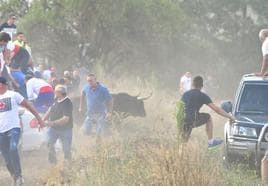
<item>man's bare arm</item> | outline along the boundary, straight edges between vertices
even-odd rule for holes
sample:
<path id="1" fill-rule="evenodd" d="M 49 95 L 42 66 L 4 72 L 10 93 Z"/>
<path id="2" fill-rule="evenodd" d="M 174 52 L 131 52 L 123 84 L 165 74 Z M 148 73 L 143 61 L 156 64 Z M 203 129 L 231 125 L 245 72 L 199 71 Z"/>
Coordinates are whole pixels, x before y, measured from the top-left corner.
<path id="1" fill-rule="evenodd" d="M 264 55 L 266 56 L 263 56 L 263 61 L 260 75 L 263 76 L 267 74 L 268 72 L 268 54 Z"/>
<path id="2" fill-rule="evenodd" d="M 43 120 L 42 119 L 38 113 L 34 108 L 28 101 L 24 99 L 21 103 L 20 105 L 26 108 L 27 109 L 35 116 L 41 126 L 43 124 Z"/>
<path id="3" fill-rule="evenodd" d="M 236 119 L 232 116 L 232 115 L 227 113 L 222 109 L 214 104 L 215 103 L 212 103 L 208 104 L 209 107 L 218 114 L 233 121 Z"/>
<path id="4" fill-rule="evenodd" d="M 54 121 L 52 121 L 52 125 L 55 126 L 61 126 L 67 124 L 69 122 L 70 118 L 69 116 L 63 116 L 63 117 Z"/>
<path id="5" fill-rule="evenodd" d="M 47 112 L 45 114 L 43 118 L 44 121 L 48 120 L 51 109 L 50 107 Z"/>
<path id="6" fill-rule="evenodd" d="M 181 80 L 180 84 L 179 91 L 182 96 L 183 93 L 183 88 L 184 84 Z"/>
<path id="7" fill-rule="evenodd" d="M 8 49 L 7 49 L 3 52 L 5 64 L 8 65 L 10 64 L 11 60 L 11 51 Z"/>

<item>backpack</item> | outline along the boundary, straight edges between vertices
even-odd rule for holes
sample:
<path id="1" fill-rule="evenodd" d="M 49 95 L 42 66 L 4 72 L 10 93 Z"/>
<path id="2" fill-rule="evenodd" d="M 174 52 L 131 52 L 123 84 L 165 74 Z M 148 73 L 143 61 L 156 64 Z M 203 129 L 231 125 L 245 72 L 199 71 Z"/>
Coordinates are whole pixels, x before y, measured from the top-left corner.
<path id="1" fill-rule="evenodd" d="M 185 103 L 181 100 L 180 100 L 176 102 L 176 114 L 175 112 L 176 116 L 177 127 L 180 131 L 182 128 L 184 123 L 185 115 Z"/>

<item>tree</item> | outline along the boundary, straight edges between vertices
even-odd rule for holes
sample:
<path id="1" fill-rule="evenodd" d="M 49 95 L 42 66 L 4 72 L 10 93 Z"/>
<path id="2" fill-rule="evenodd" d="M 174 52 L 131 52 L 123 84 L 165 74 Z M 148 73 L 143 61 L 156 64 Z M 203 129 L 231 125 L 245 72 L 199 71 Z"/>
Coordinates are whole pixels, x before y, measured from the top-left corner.
<path id="1" fill-rule="evenodd" d="M 122 63 L 137 55 L 146 55 L 146 48 L 151 48 L 151 46 L 159 46 L 162 41 L 171 41 L 176 34 L 184 25 L 183 15 L 180 9 L 176 4 L 169 0 L 107 0 L 101 1 L 89 0 L 56 0 L 52 1 L 42 0 L 34 1 L 28 13 L 22 19 L 20 26 L 31 36 L 31 40 L 36 52 L 41 53 L 57 63 L 69 66 L 73 64 L 92 65 L 98 62 L 102 62 L 104 67 L 110 70 L 117 67 L 118 62 Z"/>

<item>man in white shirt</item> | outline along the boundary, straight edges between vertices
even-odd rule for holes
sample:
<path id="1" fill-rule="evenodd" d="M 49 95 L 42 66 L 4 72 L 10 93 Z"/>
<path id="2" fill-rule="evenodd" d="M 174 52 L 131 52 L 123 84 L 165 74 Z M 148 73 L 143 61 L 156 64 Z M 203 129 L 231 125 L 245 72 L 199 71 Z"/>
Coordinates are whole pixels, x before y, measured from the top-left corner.
<path id="1" fill-rule="evenodd" d="M 39 78 L 34 77 L 33 75 L 28 74 L 25 76 L 27 93 L 28 100 L 33 102 L 34 106 L 39 113 L 46 113 L 49 108 L 54 102 L 54 91 L 51 85 L 44 80 Z"/>
<path id="2" fill-rule="evenodd" d="M 19 93 L 12 91 L 8 90 L 7 81 L 4 77 L 0 77 L 0 150 L 5 161 L 7 168 L 9 172 L 13 178 L 15 183 L 14 185 L 22 185 L 23 183 L 20 160 L 17 147 L 19 142 L 21 130 L 18 107 L 20 105 L 24 107 L 30 111 L 36 118 L 42 126 L 44 123 L 39 115 L 34 108 L 30 105 L 28 101 L 23 98 Z"/>
<path id="3" fill-rule="evenodd" d="M 256 75 L 263 76 L 268 75 L 268 38 L 267 40 L 268 34 L 268 29 L 262 29 L 259 33 L 259 38 L 262 44 L 262 57 L 263 55 L 262 66 L 261 70 L 258 74 L 257 72 Z"/>
<path id="4" fill-rule="evenodd" d="M 181 77 L 180 82 L 180 87 L 179 91 L 180 89 L 180 94 L 182 95 L 186 92 L 190 90 L 191 90 L 192 86 L 192 82 L 191 73 L 189 72 L 187 72 Z"/>

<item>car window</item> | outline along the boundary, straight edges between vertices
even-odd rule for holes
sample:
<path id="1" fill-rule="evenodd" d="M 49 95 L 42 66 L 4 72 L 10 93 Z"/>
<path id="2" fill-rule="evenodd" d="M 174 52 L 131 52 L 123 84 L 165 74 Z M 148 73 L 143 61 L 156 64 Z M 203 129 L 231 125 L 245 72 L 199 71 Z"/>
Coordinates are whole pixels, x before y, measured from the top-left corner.
<path id="1" fill-rule="evenodd" d="M 268 85 L 260 84 L 256 85 L 252 84 L 246 84 L 244 87 L 240 100 L 238 107 L 238 112 L 253 113 L 260 113 L 260 114 L 264 113 L 268 113 Z"/>

